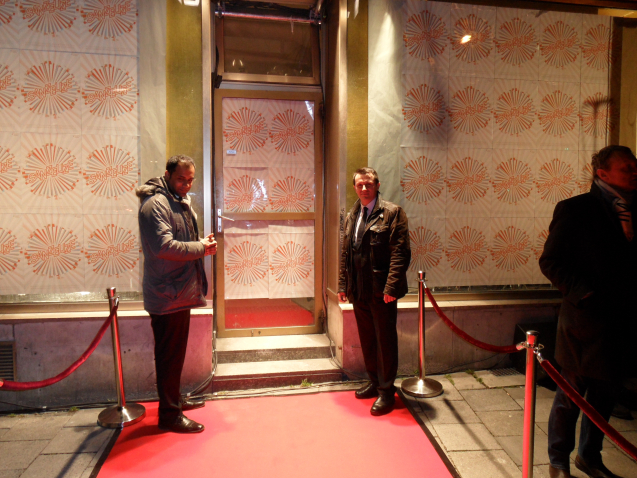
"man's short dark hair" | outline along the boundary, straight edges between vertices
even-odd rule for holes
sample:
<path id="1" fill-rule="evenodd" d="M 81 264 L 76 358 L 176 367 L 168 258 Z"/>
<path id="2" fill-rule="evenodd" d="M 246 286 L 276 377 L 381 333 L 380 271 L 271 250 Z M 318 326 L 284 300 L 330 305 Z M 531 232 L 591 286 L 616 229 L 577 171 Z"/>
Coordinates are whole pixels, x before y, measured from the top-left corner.
<path id="1" fill-rule="evenodd" d="M 379 183 L 379 178 L 377 172 L 373 168 L 367 167 L 357 169 L 354 173 L 353 178 L 353 185 L 355 185 L 355 180 L 357 175 L 365 176 L 369 175 L 373 177 L 374 183 L 377 184 Z"/>
<path id="2" fill-rule="evenodd" d="M 166 171 L 168 171 L 170 176 L 175 171 L 178 165 L 189 165 L 195 168 L 195 164 L 193 159 L 188 156 L 184 155 L 175 155 L 170 157 L 167 161 L 166 166 Z"/>
<path id="3" fill-rule="evenodd" d="M 600 169 L 607 171 L 610 169 L 610 163 L 611 157 L 615 154 L 619 154 L 624 155 L 630 158 L 634 161 L 637 161 L 637 159 L 630 149 L 626 146 L 614 145 L 608 145 L 592 155 L 592 161 L 591 163 L 594 177 L 596 177 L 597 170 Z"/>

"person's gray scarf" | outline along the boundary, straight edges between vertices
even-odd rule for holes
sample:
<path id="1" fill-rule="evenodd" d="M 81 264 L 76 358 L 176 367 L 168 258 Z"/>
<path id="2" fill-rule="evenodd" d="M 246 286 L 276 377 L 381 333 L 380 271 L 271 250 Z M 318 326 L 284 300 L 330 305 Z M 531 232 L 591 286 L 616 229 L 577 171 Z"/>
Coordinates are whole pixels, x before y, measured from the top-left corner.
<path id="1" fill-rule="evenodd" d="M 632 216 L 630 208 L 632 201 L 632 194 L 628 195 L 626 194 L 622 195 L 614 188 L 599 178 L 594 179 L 596 185 L 600 188 L 603 194 L 611 203 L 615 212 L 617 214 L 624 233 L 629 242 L 633 240 L 634 235 L 632 223 Z"/>

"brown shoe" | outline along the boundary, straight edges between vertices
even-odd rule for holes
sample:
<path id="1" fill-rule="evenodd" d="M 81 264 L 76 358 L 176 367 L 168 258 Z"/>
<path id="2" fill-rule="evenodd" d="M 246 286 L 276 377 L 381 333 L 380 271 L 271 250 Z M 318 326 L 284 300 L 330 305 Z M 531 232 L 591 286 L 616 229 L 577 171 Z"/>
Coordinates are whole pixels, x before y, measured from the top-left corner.
<path id="1" fill-rule="evenodd" d="M 374 416 L 381 416 L 390 413 L 394 409 L 395 401 L 395 395 L 380 395 L 371 408 L 370 413 Z"/>
<path id="2" fill-rule="evenodd" d="M 355 391 L 355 397 L 358 399 L 364 399 L 376 397 L 378 396 L 378 392 L 376 386 L 371 381 L 364 386 L 359 389 Z"/>
<path id="3" fill-rule="evenodd" d="M 572 478 L 572 475 L 571 475 L 569 470 L 565 470 L 553 467 L 554 466 L 549 465 L 549 477 L 552 478 Z"/>
<path id="4" fill-rule="evenodd" d="M 205 428 L 204 425 L 189 419 L 183 415 L 176 416 L 176 418 L 167 420 L 160 418 L 158 426 L 161 430 L 165 430 L 177 433 L 187 434 L 190 433 L 199 433 L 203 432 Z"/>
<path id="5" fill-rule="evenodd" d="M 586 462 L 581 456 L 577 455 L 574 462 L 575 466 L 580 470 L 592 478 L 620 478 L 619 476 L 614 474 L 600 462 L 599 464 L 595 465 Z"/>

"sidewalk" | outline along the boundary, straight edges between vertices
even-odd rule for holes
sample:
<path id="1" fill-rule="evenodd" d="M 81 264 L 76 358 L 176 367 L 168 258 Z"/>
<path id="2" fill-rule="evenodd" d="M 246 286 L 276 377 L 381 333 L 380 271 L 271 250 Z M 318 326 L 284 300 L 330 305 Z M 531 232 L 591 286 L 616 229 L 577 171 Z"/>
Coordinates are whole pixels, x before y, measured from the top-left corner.
<path id="1" fill-rule="evenodd" d="M 444 376 L 432 376 L 444 386 L 444 395 L 430 399 L 409 399 L 410 403 L 436 439 L 462 478 L 521 478 L 524 377 L 520 374 L 496 376 L 490 371 L 481 371 L 472 375 L 462 372 Z M 95 426 L 100 409 L 13 416 L 0 416 L 0 478 L 89 478 L 105 451 L 114 431 Z M 537 390 L 534 474 L 535 478 L 548 478 L 547 423 L 554 393 L 539 386 Z M 637 464 L 606 439 L 603 454 L 605 464 L 621 478 L 637 478 Z M 628 421 L 611 418 L 611 424 L 633 443 L 637 445 L 637 420 Z M 316 393 L 320 388 L 316 387 L 252 391 L 257 396 L 268 394 Z M 321 388 L 321 391 L 349 390 L 358 387 L 350 382 Z M 235 393 L 224 393 L 211 397 L 215 399 L 231 398 Z M 574 477 L 587 478 L 573 466 L 571 470 Z"/>

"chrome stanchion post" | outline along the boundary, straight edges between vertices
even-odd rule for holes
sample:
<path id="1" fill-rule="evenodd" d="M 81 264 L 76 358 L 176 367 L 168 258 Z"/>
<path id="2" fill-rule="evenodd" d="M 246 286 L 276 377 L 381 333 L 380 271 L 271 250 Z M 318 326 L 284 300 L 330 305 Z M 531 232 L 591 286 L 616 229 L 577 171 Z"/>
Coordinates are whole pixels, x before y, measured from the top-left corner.
<path id="1" fill-rule="evenodd" d="M 117 316 L 115 311 L 111 324 L 116 387 L 117 389 L 118 405 L 107 408 L 100 413 L 98 417 L 98 424 L 103 427 L 108 428 L 121 428 L 131 425 L 140 421 L 145 417 L 146 411 L 143 405 L 134 403 L 126 405 L 124 388 L 120 341 Z M 119 297 L 115 296 L 116 292 L 116 288 L 110 288 L 106 290 L 111 314 L 119 303 Z"/>
<path id="2" fill-rule="evenodd" d="M 538 332 L 531 330 L 526 332 L 527 341 L 517 345 L 518 351 L 526 347 L 526 371 L 525 390 L 524 413 L 523 438 L 523 465 L 522 470 L 523 474 L 523 478 L 533 478 L 534 439 L 535 419 L 536 393 L 536 368 L 535 355 L 543 347 L 537 343 Z"/>
<path id="3" fill-rule="evenodd" d="M 419 270 L 419 276 L 418 280 L 419 284 L 418 292 L 419 298 L 419 376 L 410 378 L 404 380 L 401 385 L 401 390 L 406 394 L 419 398 L 430 398 L 442 394 L 443 390 L 442 384 L 434 379 L 426 378 L 425 367 L 425 326 L 424 322 L 425 314 L 424 310 L 425 284 L 425 272 Z"/>

